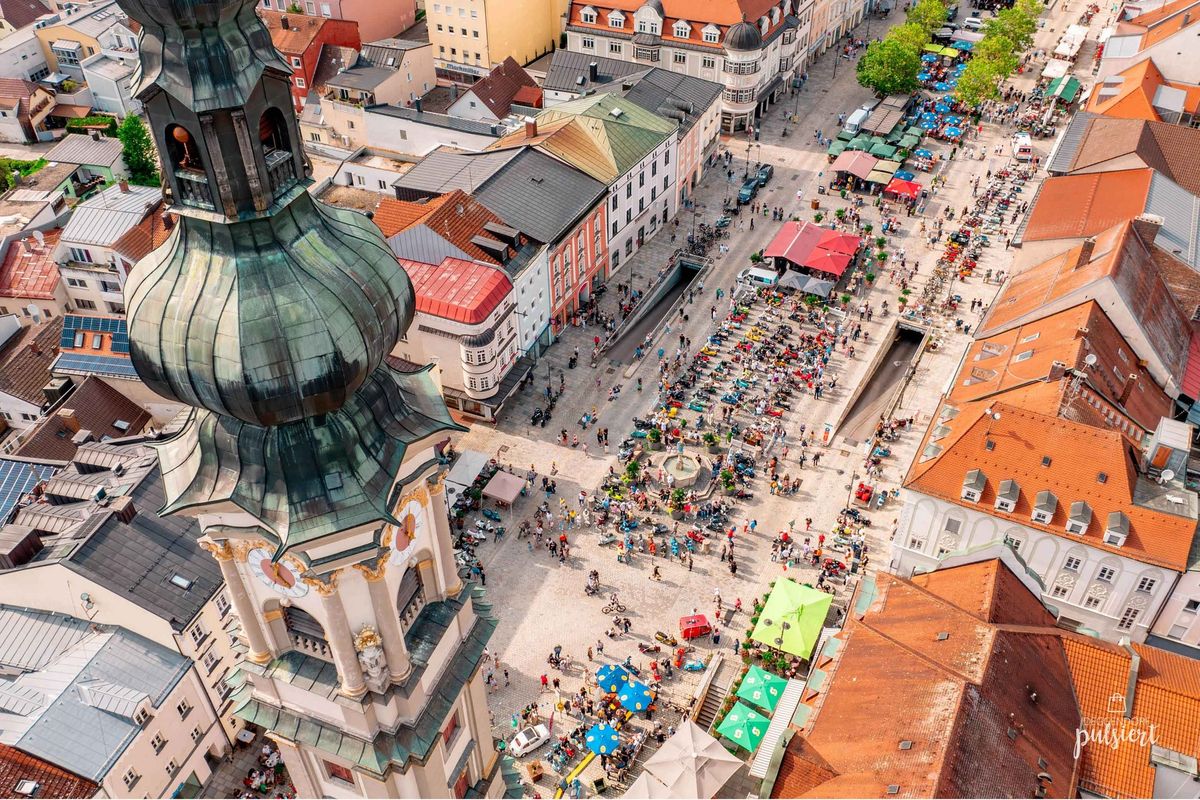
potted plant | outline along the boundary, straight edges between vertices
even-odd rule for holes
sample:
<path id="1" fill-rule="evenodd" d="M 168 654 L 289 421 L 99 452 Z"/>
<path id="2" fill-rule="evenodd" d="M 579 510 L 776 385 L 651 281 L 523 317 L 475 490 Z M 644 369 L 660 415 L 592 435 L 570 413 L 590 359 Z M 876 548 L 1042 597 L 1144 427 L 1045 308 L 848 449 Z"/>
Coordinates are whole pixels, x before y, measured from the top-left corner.
<path id="1" fill-rule="evenodd" d="M 719 477 L 726 492 L 732 494 L 736 489 L 735 481 L 734 474 L 730 469 L 724 469 L 719 473 Z"/>
<path id="2" fill-rule="evenodd" d="M 873 284 L 876 278 L 876 274 L 872 272 L 867 272 L 864 276 L 866 282 L 869 285 Z"/>
<path id="3" fill-rule="evenodd" d="M 840 197 L 843 199 L 847 198 L 848 194 L 848 192 L 847 188 L 843 187 L 840 191 Z"/>
<path id="4" fill-rule="evenodd" d="M 758 264 L 762 263 L 763 259 L 761 252 L 755 250 L 749 257 L 750 261 L 754 264 Z"/>
<path id="5" fill-rule="evenodd" d="M 662 432 L 657 428 L 651 428 L 648 432 L 646 437 L 651 449 L 654 450 L 658 450 L 661 448 L 662 438 Z"/>
<path id="6" fill-rule="evenodd" d="M 834 214 L 839 222 L 843 221 L 846 215 L 846 210 L 843 208 L 839 208 L 835 210 Z"/>
<path id="7" fill-rule="evenodd" d="M 820 224 L 824 218 L 825 215 L 821 212 L 817 212 L 814 216 L 815 223 Z"/>
<path id="8" fill-rule="evenodd" d="M 880 236 L 875 238 L 875 244 L 878 249 L 882 249 L 887 245 L 887 240 L 885 236 Z"/>
<path id="9" fill-rule="evenodd" d="M 719 452 L 719 440 L 713 432 L 709 431 L 704 434 L 702 438 L 707 448 L 709 453 L 715 453 Z"/>
<path id="10" fill-rule="evenodd" d="M 839 299 L 844 306 L 848 306 L 852 298 L 849 294 L 842 294 Z"/>
<path id="11" fill-rule="evenodd" d="M 881 250 L 876 254 L 876 258 L 881 265 L 888 259 L 889 255 L 886 251 Z"/>
<path id="12" fill-rule="evenodd" d="M 862 230 L 864 235 L 869 237 L 873 229 L 873 224 L 869 223 L 862 224 Z"/>
<path id="13" fill-rule="evenodd" d="M 670 512 L 673 519 L 682 519 L 684 512 L 684 508 L 686 501 L 687 493 L 682 487 L 677 487 L 672 492 L 670 498 Z"/>

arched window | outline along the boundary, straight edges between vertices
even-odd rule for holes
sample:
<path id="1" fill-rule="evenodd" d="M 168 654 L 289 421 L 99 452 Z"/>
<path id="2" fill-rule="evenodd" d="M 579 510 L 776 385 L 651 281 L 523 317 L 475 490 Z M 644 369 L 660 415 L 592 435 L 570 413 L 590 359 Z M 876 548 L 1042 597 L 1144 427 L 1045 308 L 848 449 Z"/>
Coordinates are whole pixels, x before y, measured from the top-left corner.
<path id="1" fill-rule="evenodd" d="M 284 618 L 289 638 L 293 649 L 328 660 L 331 656 L 323 626 L 311 615 L 299 608 L 292 606 L 284 608 Z"/>
<path id="2" fill-rule="evenodd" d="M 208 182 L 208 178 L 197 141 L 187 129 L 177 124 L 172 124 L 165 130 L 165 138 L 168 162 L 167 170 L 175 179 L 174 184 L 178 193 L 178 199 L 182 204 L 207 209 L 214 209 L 212 195 Z"/>
<path id="3" fill-rule="evenodd" d="M 426 604 L 425 592 L 419 568 L 410 567 L 404 575 L 397 593 L 397 612 L 402 630 L 407 631 L 415 621 Z"/>
<path id="4" fill-rule="evenodd" d="M 285 118 L 279 109 L 272 107 L 265 111 L 259 121 L 259 136 L 273 194 L 278 195 L 292 186 L 296 179 L 292 151 Z"/>

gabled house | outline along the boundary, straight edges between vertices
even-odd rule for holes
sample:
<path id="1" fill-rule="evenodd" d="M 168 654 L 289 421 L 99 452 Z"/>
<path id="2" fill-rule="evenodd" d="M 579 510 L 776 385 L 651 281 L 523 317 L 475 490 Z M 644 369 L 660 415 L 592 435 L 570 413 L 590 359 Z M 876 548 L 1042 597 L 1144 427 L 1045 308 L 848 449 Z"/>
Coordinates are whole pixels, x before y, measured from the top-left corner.
<path id="1" fill-rule="evenodd" d="M 273 43 L 292 69 L 291 91 L 296 110 L 300 110 L 312 89 L 319 62 L 324 48 L 329 47 L 357 49 L 361 44 L 358 26 L 354 21 L 295 13 L 278 12 L 259 8 L 258 13 L 271 35 Z"/>
<path id="2" fill-rule="evenodd" d="M 45 88 L 26 80 L 14 78 L 0 78 L 0 142 L 30 144 L 49 137 L 45 121 L 52 113 L 55 103 L 53 94 Z"/>
<path id="3" fill-rule="evenodd" d="M 1146 58 L 1118 73 L 1109 76 L 1097 83 L 1083 108 L 1088 112 L 1109 117 L 1181 124 L 1195 119 L 1200 108 L 1200 85 L 1167 79 L 1151 58 Z M 1200 70 L 1190 77 L 1200 81 Z"/>
<path id="4" fill-rule="evenodd" d="M 542 92 L 531 76 L 512 58 L 508 57 L 505 61 L 494 68 L 489 74 L 466 89 L 460 97 L 452 103 L 447 111 L 448 115 L 494 123 L 506 119 L 510 114 L 514 104 L 530 108 L 542 108 Z"/>

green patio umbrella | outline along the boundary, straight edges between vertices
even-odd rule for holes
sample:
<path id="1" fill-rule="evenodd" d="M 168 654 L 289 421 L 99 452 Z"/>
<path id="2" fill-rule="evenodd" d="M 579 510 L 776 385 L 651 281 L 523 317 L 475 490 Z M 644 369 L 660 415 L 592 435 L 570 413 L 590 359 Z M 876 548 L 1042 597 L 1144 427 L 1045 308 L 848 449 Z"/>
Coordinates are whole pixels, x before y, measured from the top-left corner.
<path id="1" fill-rule="evenodd" d="M 924 136 L 925 132 L 923 129 L 918 126 L 911 126 L 906 129 L 905 134 L 915 136 L 920 140 Z"/>
<path id="2" fill-rule="evenodd" d="M 748 751 L 754 752 L 765 735 L 770 721 L 768 718 L 742 703 L 738 702 L 731 709 L 717 729 L 718 734 L 727 738 Z"/>
<path id="3" fill-rule="evenodd" d="M 864 151 L 869 150 L 871 145 L 869 136 L 857 136 L 847 144 L 845 149 L 850 150 Z"/>
<path id="4" fill-rule="evenodd" d="M 886 144 L 886 140 L 882 136 L 874 135 L 870 137 L 870 142 L 871 148 L 881 144 Z"/>
<path id="5" fill-rule="evenodd" d="M 841 129 L 838 133 L 836 138 L 844 142 L 850 141 L 856 135 L 852 132 L 845 129 Z"/>
<path id="6" fill-rule="evenodd" d="M 765 603 L 758 622 L 751 633 L 751 639 L 800 658 L 808 659 L 812 652 L 822 631 L 832 599 L 831 595 L 817 589 L 801 585 L 787 578 L 780 578 L 776 583 Z"/>
<path id="7" fill-rule="evenodd" d="M 907 134 L 900 138 L 898 143 L 899 147 L 910 150 L 914 148 L 920 143 L 920 138 Z"/>
<path id="8" fill-rule="evenodd" d="M 872 147 L 869 152 L 870 154 L 883 159 L 890 159 L 896 154 L 897 148 L 891 144 L 881 143 Z"/>
<path id="9" fill-rule="evenodd" d="M 828 156 L 839 156 L 847 147 L 847 142 L 836 140 L 832 142 L 827 151 Z"/>
<path id="10" fill-rule="evenodd" d="M 787 684 L 787 680 L 772 673 L 766 671 L 757 666 L 752 666 L 743 678 L 736 696 L 770 712 L 773 712 Z"/>

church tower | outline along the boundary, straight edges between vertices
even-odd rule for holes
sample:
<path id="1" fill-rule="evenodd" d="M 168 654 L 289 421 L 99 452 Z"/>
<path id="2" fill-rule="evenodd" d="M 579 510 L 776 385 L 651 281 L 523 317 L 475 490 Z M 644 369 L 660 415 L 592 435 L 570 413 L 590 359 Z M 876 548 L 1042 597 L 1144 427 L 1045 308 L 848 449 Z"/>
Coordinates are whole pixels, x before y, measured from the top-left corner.
<path id="1" fill-rule="evenodd" d="M 157 446 L 166 498 L 162 513 L 197 517 L 204 546 L 219 562 L 237 620 L 234 631 L 246 650 L 227 713 L 266 729 L 277 741 L 300 797 L 394 797 L 499 796 L 507 790 L 492 740 L 480 662 L 495 623 L 479 589 L 462 581 L 456 569 L 436 447 L 455 429 L 429 369 L 399 371 L 384 360 L 413 318 L 414 290 L 374 224 L 363 215 L 319 204 L 307 191 L 310 170 L 301 146 L 289 88 L 291 70 L 275 49 L 250 0 L 118 0 L 143 29 L 137 90 L 161 157 L 165 198 L 179 218 L 167 242 L 138 263 L 126 286 L 131 357 L 141 379 L 159 394 L 193 407 Z"/>

